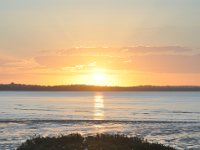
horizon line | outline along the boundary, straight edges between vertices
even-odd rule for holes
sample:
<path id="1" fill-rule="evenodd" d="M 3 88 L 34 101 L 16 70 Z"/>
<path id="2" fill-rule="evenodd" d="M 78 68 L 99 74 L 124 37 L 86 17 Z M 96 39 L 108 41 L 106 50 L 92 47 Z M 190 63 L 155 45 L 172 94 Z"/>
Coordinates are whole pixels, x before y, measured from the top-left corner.
<path id="1" fill-rule="evenodd" d="M 150 85 L 146 84 L 142 85 L 143 84 L 139 85 L 132 85 L 128 86 L 112 85 L 103 85 L 87 84 L 58 84 L 52 85 L 38 84 L 34 84 L 18 83 L 13 82 L 9 83 L 0 83 L 0 85 L 17 85 L 32 86 L 40 86 L 49 87 L 64 86 L 86 86 L 101 87 L 120 87 L 118 88 L 122 87 L 120 88 L 136 87 L 200 87 L 200 85 Z"/>

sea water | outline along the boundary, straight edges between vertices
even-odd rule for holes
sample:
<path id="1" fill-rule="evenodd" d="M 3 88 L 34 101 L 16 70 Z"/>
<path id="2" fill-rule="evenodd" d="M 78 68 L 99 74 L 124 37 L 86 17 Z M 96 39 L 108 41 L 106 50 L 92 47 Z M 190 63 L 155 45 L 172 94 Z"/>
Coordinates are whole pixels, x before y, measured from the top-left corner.
<path id="1" fill-rule="evenodd" d="M 88 135 L 93 135 L 97 133 L 122 134 L 130 136 L 137 136 L 141 138 L 146 139 L 151 142 L 157 142 L 174 147 L 178 149 L 187 149 L 200 150 L 200 92 L 0 92 L 0 150 L 10 150 L 15 149 L 24 141 L 38 135 L 45 136 L 53 136 L 66 135 L 72 133 L 79 133 L 85 136 Z"/>

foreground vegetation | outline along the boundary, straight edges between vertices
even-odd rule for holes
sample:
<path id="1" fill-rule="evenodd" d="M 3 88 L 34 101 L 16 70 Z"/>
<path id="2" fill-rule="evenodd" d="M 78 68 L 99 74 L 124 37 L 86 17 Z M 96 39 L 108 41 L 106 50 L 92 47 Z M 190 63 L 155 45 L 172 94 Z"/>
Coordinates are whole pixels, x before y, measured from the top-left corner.
<path id="1" fill-rule="evenodd" d="M 140 139 L 136 137 L 129 137 L 122 135 L 117 135 L 99 134 L 95 135 L 97 136 L 92 136 L 84 137 L 79 134 L 69 134 L 71 135 L 56 137 L 38 137 L 28 140 L 20 146 L 17 150 L 175 150 L 174 148 L 163 146 L 165 145 L 160 144 L 150 143 L 146 141 Z"/>

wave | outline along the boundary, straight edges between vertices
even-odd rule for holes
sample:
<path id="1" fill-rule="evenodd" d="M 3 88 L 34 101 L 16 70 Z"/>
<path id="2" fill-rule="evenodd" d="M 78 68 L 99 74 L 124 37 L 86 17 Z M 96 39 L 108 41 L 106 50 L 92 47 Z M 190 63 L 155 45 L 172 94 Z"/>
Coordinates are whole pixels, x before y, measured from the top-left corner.
<path id="1" fill-rule="evenodd" d="M 139 120 L 135 121 L 121 120 L 66 120 L 62 119 L 58 120 L 54 119 L 35 119 L 31 120 L 27 119 L 18 119 L 20 120 L 14 119 L 0 119 L 0 123 L 29 123 L 35 124 L 42 123 L 64 123 L 68 124 L 73 123 L 71 124 L 82 123 L 87 123 L 98 124 L 109 123 L 126 124 L 132 124 L 143 123 L 148 124 L 146 123 L 153 124 L 166 124 L 175 123 L 177 124 L 182 123 L 186 124 L 195 123 L 199 124 L 200 122 L 200 121 L 164 121 L 148 120 Z"/>
<path id="2" fill-rule="evenodd" d="M 200 114 L 200 112 L 193 112 L 181 111 L 172 111 L 172 113 L 176 113 L 185 114 Z"/>
<path id="3" fill-rule="evenodd" d="M 40 108 L 42 109 L 38 108 L 13 108 L 16 110 L 21 110 L 34 111 L 60 111 L 58 110 L 46 109 Z"/>

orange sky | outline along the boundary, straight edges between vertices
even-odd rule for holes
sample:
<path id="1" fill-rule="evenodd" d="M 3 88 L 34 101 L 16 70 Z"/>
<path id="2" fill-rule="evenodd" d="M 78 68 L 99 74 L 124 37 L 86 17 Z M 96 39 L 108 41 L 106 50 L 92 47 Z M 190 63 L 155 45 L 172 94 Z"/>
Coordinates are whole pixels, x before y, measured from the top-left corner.
<path id="1" fill-rule="evenodd" d="M 200 85 L 200 67 L 197 65 L 200 64 L 200 55 L 195 53 L 191 50 L 183 47 L 144 47 L 140 46 L 138 47 L 106 48 L 74 48 L 63 50 L 56 50 L 42 51 L 36 56 L 24 59 L 6 56 L 1 58 L 1 83 L 8 83 L 13 82 L 31 84 L 53 85 L 64 84 L 84 84 L 107 85 L 132 86 L 133 85 Z"/>
<path id="2" fill-rule="evenodd" d="M 18 83 L 47 85 L 76 84 L 113 85 L 123 86 L 146 85 L 200 85 L 200 27 L 199 10 L 200 0 L 126 0 L 103 0 L 99 1 L 93 0 L 27 0 L 2 0 L 0 3 L 0 83 L 8 83 L 13 82 Z"/>

